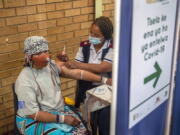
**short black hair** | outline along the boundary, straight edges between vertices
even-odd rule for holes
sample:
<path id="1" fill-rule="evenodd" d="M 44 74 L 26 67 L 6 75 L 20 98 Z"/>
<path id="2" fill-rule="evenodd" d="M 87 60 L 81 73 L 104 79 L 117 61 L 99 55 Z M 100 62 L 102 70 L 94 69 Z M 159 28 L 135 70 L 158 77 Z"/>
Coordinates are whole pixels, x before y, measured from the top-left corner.
<path id="1" fill-rule="evenodd" d="M 113 25 L 111 21 L 108 17 L 102 16 L 100 17 L 95 19 L 95 20 L 92 24 L 93 26 L 93 24 L 97 25 L 102 33 L 106 40 L 112 39 L 113 29 Z"/>

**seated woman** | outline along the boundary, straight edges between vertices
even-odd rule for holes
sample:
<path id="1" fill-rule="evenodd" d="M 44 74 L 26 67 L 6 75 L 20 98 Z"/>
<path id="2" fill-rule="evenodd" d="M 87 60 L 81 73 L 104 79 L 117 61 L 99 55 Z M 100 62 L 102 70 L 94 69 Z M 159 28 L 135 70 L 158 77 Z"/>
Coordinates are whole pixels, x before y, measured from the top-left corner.
<path id="1" fill-rule="evenodd" d="M 63 66 L 63 62 L 58 61 L 56 62 L 50 59 L 48 51 L 48 43 L 46 39 L 40 36 L 31 36 L 26 39 L 24 43 L 25 47 L 24 46 L 25 60 L 25 66 L 19 75 L 16 81 L 15 86 L 15 91 L 17 95 L 18 99 L 18 110 L 16 118 L 16 122 L 18 128 L 22 134 L 31 135 L 50 134 L 57 135 L 55 134 L 68 135 L 74 134 L 77 135 L 83 135 L 87 133 L 87 131 L 77 114 L 76 114 L 67 106 L 64 103 L 63 96 L 62 98 L 60 87 L 61 86 L 59 78 L 60 76 L 67 77 L 75 79 L 85 80 L 97 82 L 103 82 L 107 84 L 111 84 L 111 79 L 108 79 L 83 70 L 77 69 L 68 69 L 67 67 Z"/>

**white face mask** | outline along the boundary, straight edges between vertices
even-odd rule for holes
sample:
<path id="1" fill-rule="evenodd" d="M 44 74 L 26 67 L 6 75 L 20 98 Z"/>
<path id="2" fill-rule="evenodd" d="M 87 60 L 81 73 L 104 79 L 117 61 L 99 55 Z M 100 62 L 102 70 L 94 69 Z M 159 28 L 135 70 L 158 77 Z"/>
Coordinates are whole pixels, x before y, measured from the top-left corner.
<path id="1" fill-rule="evenodd" d="M 100 38 L 89 36 L 89 42 L 94 45 L 97 45 L 101 43 L 102 42 L 101 39 L 102 38 Z"/>

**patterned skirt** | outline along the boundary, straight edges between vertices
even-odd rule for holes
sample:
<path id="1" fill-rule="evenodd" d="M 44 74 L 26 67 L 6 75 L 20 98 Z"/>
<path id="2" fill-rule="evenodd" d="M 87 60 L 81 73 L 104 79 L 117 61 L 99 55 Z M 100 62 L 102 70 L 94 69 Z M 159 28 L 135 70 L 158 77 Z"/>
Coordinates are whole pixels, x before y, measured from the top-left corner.
<path id="1" fill-rule="evenodd" d="M 82 121 L 78 127 L 74 127 L 63 123 L 49 123 L 39 122 L 29 118 L 21 117 L 17 115 L 16 118 L 16 124 L 20 132 L 24 135 L 86 135 L 87 133 L 87 131 Z M 61 115 L 61 114 L 74 116 L 75 117 L 80 120 L 80 119 L 77 114 L 74 113 L 68 106 L 64 106 L 64 112 L 50 112 L 53 114 L 57 114 Z"/>

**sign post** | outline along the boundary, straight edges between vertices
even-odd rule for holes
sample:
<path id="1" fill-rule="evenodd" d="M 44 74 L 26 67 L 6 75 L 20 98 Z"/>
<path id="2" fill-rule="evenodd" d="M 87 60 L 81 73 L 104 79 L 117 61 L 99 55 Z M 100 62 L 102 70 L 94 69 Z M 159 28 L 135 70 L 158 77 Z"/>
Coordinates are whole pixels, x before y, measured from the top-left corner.
<path id="1" fill-rule="evenodd" d="M 177 0 L 166 0 L 162 1 L 146 0 L 134 0 L 133 11 L 132 35 L 131 65 L 130 91 L 130 104 L 129 111 L 130 109 L 129 118 L 130 118 L 129 123 L 129 129 L 145 117 L 165 101 L 168 99 L 170 87 L 171 76 L 172 66 L 174 47 L 173 42 L 174 44 L 174 35 L 176 16 L 176 12 Z"/>
<path id="2" fill-rule="evenodd" d="M 120 26 L 116 29 L 115 46 L 115 57 L 114 61 L 117 62 L 117 67 L 114 63 L 114 76 L 113 80 L 115 81 L 113 85 L 115 91 L 113 95 L 112 111 L 111 115 L 116 126 L 110 128 L 112 129 L 111 133 L 118 135 L 163 135 L 166 120 L 167 102 L 171 88 L 172 78 L 173 62 L 175 50 L 175 45 L 174 41 L 175 37 L 176 19 L 178 0 L 121 0 L 119 10 L 116 9 L 119 13 L 120 19 L 119 18 L 115 26 Z M 114 125 L 113 122 L 110 124 Z"/>

